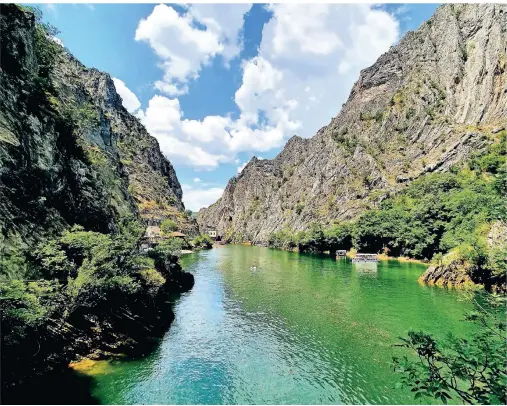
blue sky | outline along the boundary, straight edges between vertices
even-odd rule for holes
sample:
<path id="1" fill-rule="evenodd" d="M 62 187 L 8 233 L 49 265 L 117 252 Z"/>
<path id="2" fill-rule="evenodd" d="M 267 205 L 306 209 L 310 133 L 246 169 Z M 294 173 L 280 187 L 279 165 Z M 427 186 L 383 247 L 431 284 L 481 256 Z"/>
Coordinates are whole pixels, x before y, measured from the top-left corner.
<path id="1" fill-rule="evenodd" d="M 416 28 L 431 16 L 437 4 L 325 5 L 196 4 L 187 6 L 143 4 L 47 4 L 41 6 L 45 19 L 61 31 L 58 36 L 72 53 L 86 65 L 109 73 L 113 78 L 126 108 L 141 119 L 150 133 L 158 139 L 162 150 L 174 165 L 184 190 L 184 204 L 193 211 L 210 204 L 220 196 L 229 179 L 237 174 L 253 155 L 264 158 L 273 158 L 293 134 L 310 137 L 338 113 L 361 69 L 370 65 L 405 33 Z"/>

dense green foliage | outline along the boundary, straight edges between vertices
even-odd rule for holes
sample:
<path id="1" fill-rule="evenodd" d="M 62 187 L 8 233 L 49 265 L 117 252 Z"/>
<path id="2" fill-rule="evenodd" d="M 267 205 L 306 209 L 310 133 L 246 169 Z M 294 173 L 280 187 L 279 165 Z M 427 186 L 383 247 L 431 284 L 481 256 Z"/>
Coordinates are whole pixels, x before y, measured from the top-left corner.
<path id="1" fill-rule="evenodd" d="M 28 264 L 21 247 L 28 245 L 33 246 L 40 238 L 60 232 L 69 225 L 80 224 L 91 230 L 108 233 L 121 216 L 135 213 L 134 201 L 126 193 L 128 178 L 115 157 L 95 144 L 95 138 L 89 136 L 97 127 L 101 119 L 100 112 L 91 96 L 80 87 L 70 78 L 65 86 L 61 85 L 62 72 L 54 68 L 68 65 L 70 55 L 52 38 L 58 32 L 55 28 L 42 22 L 42 14 L 38 8 L 11 5 L 3 8 L 0 20 L 2 35 L 1 47 L 2 63 L 2 83 L 5 94 L 22 95 L 14 98 L 5 97 L 0 102 L 2 128 L 0 136 L 0 164 L 2 171 L 0 182 L 0 278 L 10 279 L 32 277 L 33 268 Z M 56 164 L 37 165 L 41 157 Z M 2 142 L 7 136 L 10 142 Z"/>
<path id="2" fill-rule="evenodd" d="M 507 335 L 505 315 L 505 296 L 488 295 L 485 299 L 474 299 L 476 310 L 466 315 L 466 320 L 478 324 L 479 328 L 474 334 L 466 338 L 458 338 L 451 335 L 445 342 L 439 343 L 429 335 L 422 332 L 409 332 L 408 337 L 403 339 L 399 346 L 409 349 L 416 357 L 394 358 L 394 370 L 402 375 L 400 384 L 411 388 L 416 400 L 422 397 L 435 398 L 447 404 L 448 399 L 458 398 L 464 402 L 472 404 L 507 404 Z"/>
<path id="3" fill-rule="evenodd" d="M 307 230 L 294 233 L 287 229 L 273 234 L 269 238 L 270 246 L 280 248 L 314 252 L 320 252 L 354 248 L 363 252 L 382 252 L 394 256 L 406 256 L 419 259 L 440 258 L 443 254 L 453 251 L 464 260 L 474 265 L 475 279 L 484 280 L 490 276 L 501 277 L 506 273 L 504 258 L 507 251 L 505 246 L 493 248 L 487 246 L 487 234 L 494 221 L 507 219 L 507 211 L 505 197 L 507 168 L 505 159 L 506 135 L 504 131 L 485 152 L 474 154 L 466 165 L 452 168 L 451 172 L 426 174 L 409 185 L 403 191 L 382 201 L 377 209 L 367 211 L 354 221 L 332 225 L 326 228 L 314 223 Z"/>
<path id="4" fill-rule="evenodd" d="M 35 49 L 38 65 L 38 69 L 36 83 L 46 90 L 52 89 L 52 85 L 49 77 L 54 67 L 58 57 L 62 51 L 62 47 L 51 39 L 59 34 L 59 30 L 51 24 L 43 22 L 42 16 L 42 11 L 37 7 L 20 5 L 19 7 L 23 10 L 32 13 L 36 22 L 35 39 Z"/>
<path id="5" fill-rule="evenodd" d="M 352 247 L 352 223 L 347 223 L 335 224 L 325 228 L 313 222 L 307 230 L 293 233 L 288 230 L 285 230 L 271 234 L 268 242 L 271 247 L 286 249 L 297 249 L 303 252 L 314 252 L 335 251 L 339 249 L 348 249 Z"/>
<path id="6" fill-rule="evenodd" d="M 120 131 L 111 114 L 112 110 L 101 102 L 101 91 L 93 92 L 79 75 L 86 70 L 54 38 L 58 31 L 42 22 L 40 9 L 6 4 L 0 16 L 2 66 L 0 72 L 3 93 L 10 96 L 0 100 L 1 129 L 0 134 L 0 294 L 2 349 L 2 389 L 44 371 L 97 351 L 123 350 L 156 336 L 172 321 L 172 312 L 165 293 L 189 290 L 193 283 L 192 275 L 184 273 L 176 260 L 181 247 L 178 241 L 170 241 L 147 253 L 139 252 L 139 242 L 144 233 L 129 185 L 128 172 L 120 160 L 123 156 L 113 132 Z M 149 136 L 135 130 L 129 137 L 136 141 Z M 166 169 L 148 168 L 156 174 Z M 165 185 L 169 181 L 159 176 Z M 89 78 L 97 78 L 94 72 Z"/>
<path id="7" fill-rule="evenodd" d="M 182 240 L 175 238 L 170 238 L 168 239 L 163 239 L 154 249 L 154 250 L 149 253 L 150 257 L 156 259 L 160 259 L 165 261 L 170 259 L 172 257 L 180 257 L 183 244 Z"/>
<path id="8" fill-rule="evenodd" d="M 118 295 L 123 297 L 145 292 L 153 296 L 166 281 L 155 263 L 157 259 L 164 261 L 178 254 L 182 245 L 175 239 L 167 240 L 147 256 L 139 254 L 138 243 L 144 229 L 136 221 L 125 221 L 118 232 L 111 235 L 88 231 L 79 226 L 63 232 L 59 237 L 40 244 L 32 255 L 27 253 L 34 280 L 4 280 L 0 285 L 0 298 L 2 305 L 2 325 L 4 340 L 18 340 L 23 338 L 27 329 L 34 329 L 48 323 L 50 319 L 65 320 L 78 309 L 91 308 L 101 302 Z"/>
<path id="9" fill-rule="evenodd" d="M 195 248 L 209 249 L 212 248 L 213 244 L 213 240 L 208 235 L 204 234 L 200 234 L 194 238 L 191 243 L 191 245 Z"/>
<path id="10" fill-rule="evenodd" d="M 161 223 L 160 228 L 163 233 L 168 234 L 177 230 L 178 228 L 177 223 L 174 221 L 170 219 L 166 219 Z"/>

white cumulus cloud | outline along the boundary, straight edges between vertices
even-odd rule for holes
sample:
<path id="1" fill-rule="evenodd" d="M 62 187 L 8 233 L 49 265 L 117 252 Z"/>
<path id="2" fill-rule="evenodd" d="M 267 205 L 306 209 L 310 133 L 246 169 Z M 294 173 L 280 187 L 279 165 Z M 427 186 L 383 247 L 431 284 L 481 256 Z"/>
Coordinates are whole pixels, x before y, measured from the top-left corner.
<path id="1" fill-rule="evenodd" d="M 189 5 L 185 6 L 183 12 L 178 13 L 173 7 L 161 4 L 154 7 L 153 11 L 147 18 L 140 21 L 135 34 L 135 41 L 146 41 L 161 59 L 161 66 L 164 72 L 163 78 L 155 83 L 155 87 L 160 91 L 172 96 L 182 95 L 188 91 L 186 84 L 189 80 L 197 78 L 203 65 L 207 65 L 215 56 L 222 55 L 226 62 L 238 55 L 241 49 L 241 43 L 239 34 L 243 24 L 243 15 L 251 8 L 251 4 L 209 4 Z"/>
<path id="2" fill-rule="evenodd" d="M 137 113 L 151 134 L 157 138 L 164 153 L 176 164 L 211 170 L 223 163 L 235 163 L 242 169 L 236 154 L 267 151 L 280 147 L 294 134 L 309 138 L 338 113 L 361 69 L 370 65 L 399 39 L 399 22 L 386 11 L 364 4 L 274 4 L 266 7 L 274 14 L 264 27 L 258 56 L 242 62 L 242 81 L 234 96 L 240 115 L 234 120 L 230 114 L 207 116 L 199 120 L 185 119 L 177 96 L 188 90 L 187 83 L 189 79 L 197 76 L 202 66 L 219 54 L 225 59 L 238 55 L 241 42 L 239 35 L 247 7 L 204 5 L 187 6 L 185 13 L 179 14 L 169 6 L 157 5 L 148 18 L 140 22 L 135 39 L 148 41 L 163 62 L 165 77 L 156 84 L 157 89 L 168 96 L 154 95 L 146 110 Z M 195 21 L 207 28 L 203 31 L 195 26 Z"/>
<path id="3" fill-rule="evenodd" d="M 396 19 L 387 12 L 365 4 L 274 4 L 267 7 L 273 14 L 273 18 L 264 26 L 260 54 L 276 69 L 282 73 L 282 79 L 278 85 L 278 91 L 283 94 L 283 99 L 287 102 L 294 100 L 298 102 L 289 115 L 289 119 L 296 117 L 302 124 L 298 131 L 298 135 L 308 137 L 312 135 L 338 113 L 340 104 L 345 101 L 354 82 L 358 78 L 360 70 L 374 63 L 377 58 L 396 42 L 399 36 L 399 25 Z"/>
<path id="4" fill-rule="evenodd" d="M 112 78 L 117 92 L 121 96 L 123 105 L 129 112 L 133 113 L 140 108 L 141 104 L 139 100 L 135 94 L 127 87 L 123 81 L 117 78 Z"/>
<path id="5" fill-rule="evenodd" d="M 201 120 L 184 120 L 178 98 L 171 99 L 164 96 L 156 95 L 151 99 L 142 119 L 149 132 L 158 139 L 164 153 L 176 163 L 206 169 L 215 169 L 220 163 L 234 162 L 237 153 L 247 151 L 267 151 L 273 148 L 282 146 L 287 134 L 295 132 L 302 125 L 296 118 L 290 119 L 291 112 L 299 106 L 296 100 L 285 100 L 283 92 L 276 88 L 283 76 L 261 57 L 257 57 L 243 64 L 243 83 L 234 96 L 241 113 L 239 119 L 234 120 L 229 116 L 207 116 Z M 259 113 L 263 113 L 265 120 L 260 121 Z"/>
<path id="6" fill-rule="evenodd" d="M 164 96 L 156 95 L 149 101 L 149 105 L 141 119 L 152 136 L 156 137 L 164 154 L 176 164 L 204 169 L 215 169 L 220 163 L 234 162 L 237 153 L 250 150 L 261 151 L 267 151 L 275 147 L 282 146 L 287 132 L 298 128 L 300 124 L 288 118 L 291 105 L 274 107 L 266 113 L 271 119 L 273 123 L 250 125 L 253 121 L 242 119 L 234 120 L 227 116 L 208 116 L 201 120 L 194 120 L 184 119 L 178 99 L 171 99 Z"/>
<path id="7" fill-rule="evenodd" d="M 170 99 L 164 96 L 156 95 L 151 99 L 143 117 L 141 119 L 152 136 L 156 137 L 162 151 L 173 163 L 207 169 L 212 169 L 217 167 L 220 162 L 228 162 L 228 157 L 220 153 L 219 149 L 210 147 L 206 149 L 200 146 L 207 143 L 200 143 L 192 142 L 192 137 L 187 135 L 182 128 L 184 124 L 190 122 L 187 120 L 182 120 L 182 114 L 178 99 Z"/>
<path id="8" fill-rule="evenodd" d="M 273 32 L 268 39 L 273 47 L 274 53 L 280 55 L 288 55 L 293 53 L 302 54 L 307 54 L 316 56 L 323 55 L 328 55 L 344 46 L 340 34 L 336 28 L 336 20 L 333 20 L 332 9 L 334 7 L 326 4 L 282 4 L 267 6 L 274 14 L 274 18 L 271 22 Z"/>
<path id="9" fill-rule="evenodd" d="M 219 187 L 203 188 L 199 188 L 184 184 L 182 185 L 183 195 L 183 202 L 186 208 L 191 210 L 195 212 L 199 211 L 202 207 L 207 207 L 213 203 L 222 196 L 224 189 Z"/>

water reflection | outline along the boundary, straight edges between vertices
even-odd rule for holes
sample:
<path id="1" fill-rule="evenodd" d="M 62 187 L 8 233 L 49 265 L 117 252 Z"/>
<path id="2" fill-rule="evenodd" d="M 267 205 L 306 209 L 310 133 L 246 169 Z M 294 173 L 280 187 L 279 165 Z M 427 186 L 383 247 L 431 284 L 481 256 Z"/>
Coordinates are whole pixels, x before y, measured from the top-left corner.
<path id="1" fill-rule="evenodd" d="M 357 272 L 359 276 L 363 276 L 376 277 L 378 276 L 377 270 L 378 272 L 378 266 L 377 262 L 359 262 L 357 263 L 353 263 L 352 265 L 353 269 Z"/>
<path id="2" fill-rule="evenodd" d="M 395 261 L 382 261 L 374 268 L 353 265 L 346 259 L 335 259 L 324 256 L 303 255 L 257 247 L 228 246 L 220 249 L 183 256 L 183 266 L 196 275 L 194 289 L 177 299 L 175 309 L 176 319 L 154 353 L 142 359 L 121 361 L 112 364 L 107 374 L 94 374 L 92 393 L 101 403 L 188 404 L 267 404 L 414 403 L 410 392 L 394 388 L 397 379 L 392 372 L 390 363 L 397 350 L 391 345 L 410 329 L 426 330 L 439 337 L 451 332 L 466 334 L 460 321 L 468 303 L 459 301 L 453 292 L 422 287 L 416 281 L 425 268 L 415 264 L 402 264 Z"/>

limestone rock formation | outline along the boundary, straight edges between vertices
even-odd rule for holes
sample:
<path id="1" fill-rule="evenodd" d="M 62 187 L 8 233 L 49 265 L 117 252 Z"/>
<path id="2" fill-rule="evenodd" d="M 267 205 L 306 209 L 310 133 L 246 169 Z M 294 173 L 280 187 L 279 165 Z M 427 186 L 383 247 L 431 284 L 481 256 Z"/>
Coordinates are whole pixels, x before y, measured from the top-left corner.
<path id="1" fill-rule="evenodd" d="M 491 291 L 507 293 L 507 281 L 504 274 L 500 274 L 495 276 L 484 279 L 481 274 L 477 272 L 477 267 L 459 257 L 455 257 L 455 253 L 451 252 L 444 256 L 442 262 L 437 265 L 431 265 L 418 280 L 421 283 L 431 286 L 435 286 L 451 288 L 463 288 L 472 287 L 477 284 L 482 286 Z M 503 261 L 507 267 L 507 254 L 504 250 L 507 243 L 507 224 L 500 220 L 493 223 L 487 235 L 486 243 L 489 250 L 497 250 L 500 256 L 506 255 Z"/>
<path id="2" fill-rule="evenodd" d="M 419 282 L 426 285 L 450 288 L 470 288 L 474 287 L 474 283 L 469 275 L 470 267 L 461 261 L 453 261 L 448 264 L 434 265 L 430 266 L 418 279 Z"/>
<path id="3" fill-rule="evenodd" d="M 44 235 L 51 235 L 70 225 L 79 224 L 90 230 L 108 232 L 116 229 L 121 218 L 129 215 L 146 218 L 173 217 L 185 231 L 192 233 L 197 232 L 197 223 L 184 213 L 181 188 L 172 165 L 161 153 L 157 141 L 149 135 L 141 123 L 124 108 L 110 76 L 95 69 L 86 68 L 36 24 L 34 14 L 13 5 L 3 4 L 0 10 L 1 49 L 0 90 L 0 255 L 4 258 L 18 256 L 20 251 L 31 247 Z M 21 258 L 19 268 L 8 272 L 23 273 Z"/>
<path id="4" fill-rule="evenodd" d="M 199 224 L 212 226 L 230 240 L 265 242 L 271 232 L 284 229 L 303 230 L 314 220 L 324 225 L 333 220 L 345 220 L 353 218 L 367 208 L 373 207 L 386 196 L 397 191 L 412 180 L 428 172 L 445 171 L 489 143 L 494 136 L 507 125 L 507 6 L 500 4 L 447 4 L 438 8 L 435 14 L 416 31 L 407 33 L 396 46 L 380 57 L 374 65 L 362 71 L 341 111 L 328 125 L 320 129 L 311 139 L 291 138 L 281 153 L 272 160 L 252 159 L 239 175 L 230 180 L 221 198 L 211 206 L 200 211 L 198 219 Z"/>

